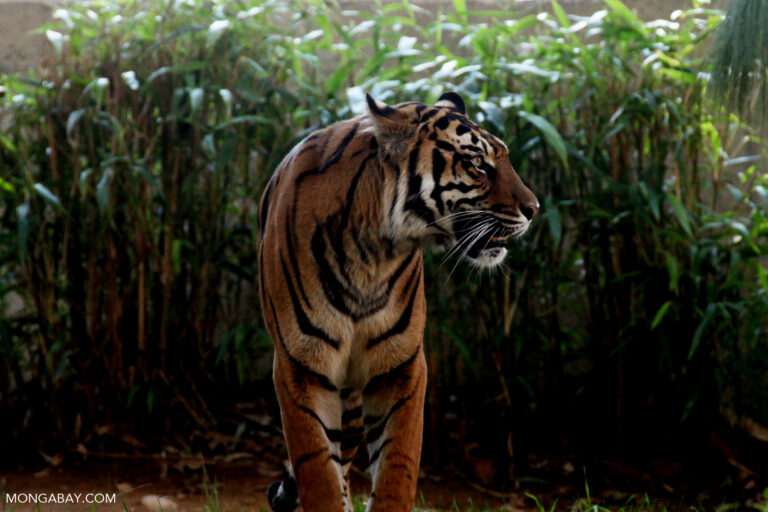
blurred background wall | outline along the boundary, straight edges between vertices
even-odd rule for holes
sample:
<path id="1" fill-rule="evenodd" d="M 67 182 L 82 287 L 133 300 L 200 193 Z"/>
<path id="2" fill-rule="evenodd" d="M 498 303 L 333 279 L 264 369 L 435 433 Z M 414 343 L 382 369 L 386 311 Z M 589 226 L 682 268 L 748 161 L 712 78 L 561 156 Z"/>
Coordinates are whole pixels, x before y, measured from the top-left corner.
<path id="1" fill-rule="evenodd" d="M 42 34 L 33 33 L 34 29 L 50 21 L 53 9 L 65 2 L 61 0 L 40 1 L 36 0 L 0 0 L 0 73 L 27 70 L 52 50 Z M 685 0 L 626 0 L 626 5 L 636 10 L 640 19 L 649 20 L 668 17 L 671 12 L 690 4 Z M 568 13 L 587 14 L 603 8 L 602 0 L 564 0 L 560 3 Z M 517 0 L 517 7 L 524 12 L 537 11 L 548 8 L 550 2 L 546 0 Z M 488 0 L 471 0 L 467 3 L 470 9 L 483 9 L 496 8 L 499 3 Z M 344 8 L 362 9 L 373 2 L 352 0 L 338 2 Z M 441 0 L 421 0 L 413 3 L 432 10 L 440 4 Z M 713 0 L 712 5 L 723 5 L 725 0 Z"/>

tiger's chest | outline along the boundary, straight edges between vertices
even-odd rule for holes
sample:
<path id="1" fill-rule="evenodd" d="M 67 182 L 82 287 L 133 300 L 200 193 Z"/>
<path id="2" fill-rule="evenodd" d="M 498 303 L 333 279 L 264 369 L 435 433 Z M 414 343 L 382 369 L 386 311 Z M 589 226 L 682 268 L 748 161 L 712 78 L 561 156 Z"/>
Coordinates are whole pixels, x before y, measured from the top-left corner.
<path id="1" fill-rule="evenodd" d="M 426 313 L 421 255 L 419 254 L 396 267 L 378 287 L 371 288 L 371 293 L 363 297 L 371 297 L 384 304 L 371 313 L 359 316 L 343 314 L 327 300 L 318 305 L 318 316 L 327 318 L 327 329 L 335 333 L 339 341 L 338 348 L 332 351 L 327 350 L 317 363 L 323 365 L 323 371 L 337 387 L 362 389 L 371 378 L 391 370 L 410 358 L 422 345 Z M 373 301 L 368 300 L 363 302 L 368 308 Z"/>

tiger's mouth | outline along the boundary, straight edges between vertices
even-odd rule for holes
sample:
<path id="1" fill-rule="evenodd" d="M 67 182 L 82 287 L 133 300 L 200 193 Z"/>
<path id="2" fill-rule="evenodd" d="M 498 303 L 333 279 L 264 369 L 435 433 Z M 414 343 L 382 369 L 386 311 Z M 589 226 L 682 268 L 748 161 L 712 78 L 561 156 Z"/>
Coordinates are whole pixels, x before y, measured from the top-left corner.
<path id="1" fill-rule="evenodd" d="M 506 255 L 508 250 L 504 247 L 509 238 L 521 236 L 526 230 L 528 226 L 522 226 L 509 227 L 493 216 L 486 214 L 482 214 L 475 216 L 463 216 L 454 221 L 454 228 L 457 250 L 460 256 L 469 258 L 472 262 L 485 267 L 492 267 L 501 263 Z"/>

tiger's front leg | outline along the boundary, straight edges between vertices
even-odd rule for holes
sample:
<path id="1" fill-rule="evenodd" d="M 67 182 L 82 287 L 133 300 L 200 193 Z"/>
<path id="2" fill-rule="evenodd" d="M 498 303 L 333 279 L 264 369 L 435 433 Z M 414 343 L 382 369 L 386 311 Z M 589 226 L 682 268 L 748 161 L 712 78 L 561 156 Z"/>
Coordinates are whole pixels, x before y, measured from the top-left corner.
<path id="1" fill-rule="evenodd" d="M 278 347 L 275 354 L 274 371 L 274 380 L 281 411 L 281 416 L 291 464 L 298 489 L 300 504 L 304 512 L 351 512 L 353 506 L 349 501 L 340 458 L 342 403 L 339 393 L 312 376 L 306 374 L 293 363 L 285 351 Z"/>
<path id="2" fill-rule="evenodd" d="M 390 372 L 373 378 L 366 387 L 363 394 L 364 421 L 366 429 L 365 441 L 368 450 L 373 487 L 366 512 L 410 512 L 415 501 L 422 442 L 423 415 L 427 375 L 424 351 L 420 346 L 417 353 L 408 360 Z"/>

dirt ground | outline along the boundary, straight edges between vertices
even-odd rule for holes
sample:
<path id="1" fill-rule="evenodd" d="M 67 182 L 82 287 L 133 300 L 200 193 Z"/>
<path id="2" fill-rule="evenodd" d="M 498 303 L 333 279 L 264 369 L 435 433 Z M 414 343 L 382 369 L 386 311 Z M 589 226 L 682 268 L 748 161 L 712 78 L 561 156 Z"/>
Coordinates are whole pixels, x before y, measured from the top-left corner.
<path id="1" fill-rule="evenodd" d="M 142 497 L 159 496 L 170 498 L 178 507 L 178 511 L 235 512 L 257 512 L 269 510 L 265 495 L 268 485 L 279 477 L 279 468 L 266 469 L 255 459 L 231 463 L 224 466 L 213 466 L 180 472 L 156 460 L 136 459 L 113 462 L 99 462 L 83 463 L 67 468 L 49 468 L 37 473 L 25 472 L 20 474 L 0 473 L 0 490 L 7 493 L 80 494 L 83 502 L 87 493 L 117 495 L 115 504 L 46 504 L 39 508 L 30 504 L 14 504 L 0 509 L 17 512 L 32 512 L 125 511 L 150 512 L 149 508 L 142 504 Z M 458 479 L 437 482 L 429 478 L 420 480 L 418 506 L 432 510 L 448 510 L 457 507 L 460 511 L 495 509 L 508 505 L 510 510 L 522 510 L 525 505 L 524 493 L 491 495 L 471 487 Z M 357 471 L 353 476 L 353 487 L 357 495 L 364 496 L 369 486 L 368 479 Z"/>

